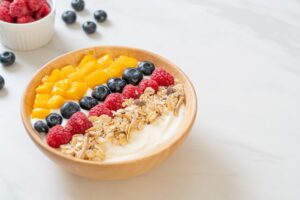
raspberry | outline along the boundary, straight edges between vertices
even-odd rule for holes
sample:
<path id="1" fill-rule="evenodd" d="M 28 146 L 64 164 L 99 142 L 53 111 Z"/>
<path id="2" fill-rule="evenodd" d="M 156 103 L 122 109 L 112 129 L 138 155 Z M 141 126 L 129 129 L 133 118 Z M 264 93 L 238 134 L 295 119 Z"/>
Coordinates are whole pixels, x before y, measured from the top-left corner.
<path id="1" fill-rule="evenodd" d="M 98 117 L 102 115 L 107 115 L 111 117 L 113 116 L 113 115 L 110 109 L 109 109 L 103 104 L 98 104 L 98 105 L 92 108 L 89 113 L 89 116 L 98 116 Z"/>
<path id="2" fill-rule="evenodd" d="M 92 127 L 93 125 L 88 119 L 84 113 L 80 112 L 77 112 L 72 115 L 72 116 L 68 121 L 66 125 L 66 129 L 68 129 L 71 133 L 72 135 L 77 134 L 84 134 L 86 130 Z"/>
<path id="3" fill-rule="evenodd" d="M 55 148 L 59 148 L 60 146 L 60 145 L 69 143 L 71 141 L 72 137 L 72 135 L 69 130 L 65 129 L 64 127 L 60 125 L 55 125 L 57 126 L 52 127 L 47 135 L 47 144 L 52 147 Z"/>
<path id="4" fill-rule="evenodd" d="M 122 93 L 125 98 L 131 98 L 135 99 L 139 98 L 139 97 L 142 93 L 142 92 L 139 87 L 129 84 L 130 85 L 126 85 L 123 89 Z"/>
<path id="5" fill-rule="evenodd" d="M 155 69 L 151 77 L 151 79 L 156 81 L 157 82 L 159 86 L 169 86 L 174 84 L 174 77 L 169 73 L 162 69 Z"/>
<path id="6" fill-rule="evenodd" d="M 154 80 L 150 79 L 144 79 L 139 83 L 139 87 L 142 92 L 144 92 L 144 90 L 148 87 L 150 87 L 156 91 L 158 91 L 159 87 L 158 83 Z"/>
<path id="7" fill-rule="evenodd" d="M 104 103 L 107 108 L 114 111 L 119 109 L 123 107 L 122 104 L 124 101 L 125 100 L 123 95 L 119 93 L 112 93 L 108 95 L 105 100 Z"/>
<path id="8" fill-rule="evenodd" d="M 13 16 L 12 18 L 9 14 L 9 10 L 5 7 L 0 7 L 0 20 L 2 21 L 9 22 L 13 22 Z"/>
<path id="9" fill-rule="evenodd" d="M 50 8 L 47 3 L 44 3 L 41 8 L 37 11 L 35 15 L 35 19 L 38 20 L 46 16 L 50 13 Z"/>
<path id="10" fill-rule="evenodd" d="M 25 16 L 21 17 L 18 17 L 16 21 L 16 23 L 28 23 L 36 21 L 33 19 L 35 18 L 33 18 L 30 16 Z"/>
<path id="11" fill-rule="evenodd" d="M 9 14 L 13 17 L 19 17 L 26 16 L 30 15 L 30 11 L 27 6 L 25 0 L 14 0 L 10 5 Z"/>
<path id="12" fill-rule="evenodd" d="M 31 11 L 36 11 L 40 9 L 46 2 L 45 0 L 27 0 L 27 5 Z"/>
<path id="13" fill-rule="evenodd" d="M 10 3 L 9 1 L 4 1 L 0 2 L 0 7 L 4 7 L 8 9 L 9 9 Z"/>

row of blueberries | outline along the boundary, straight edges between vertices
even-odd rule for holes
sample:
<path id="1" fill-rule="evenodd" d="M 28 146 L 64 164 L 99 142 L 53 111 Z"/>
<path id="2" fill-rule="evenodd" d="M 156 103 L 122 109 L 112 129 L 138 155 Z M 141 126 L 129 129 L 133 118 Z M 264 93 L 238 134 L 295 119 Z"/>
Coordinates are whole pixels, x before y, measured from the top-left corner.
<path id="1" fill-rule="evenodd" d="M 63 12 L 62 16 L 62 20 L 67 24 L 72 24 L 76 22 L 77 16 L 75 12 L 73 11 L 68 10 L 68 11 Z M 96 23 L 95 23 L 91 21 L 87 21 L 83 23 L 82 27 L 85 33 L 90 34 L 94 33 L 96 31 L 97 27 Z M 107 13 L 103 10 L 98 10 L 94 12 L 94 17 L 97 22 L 101 23 L 107 20 Z M 72 0 L 71 5 L 75 11 L 80 11 L 84 10 L 85 4 L 86 3 L 82 0 Z"/>
<path id="2" fill-rule="evenodd" d="M 1 54 L 0 55 L 0 63 L 4 66 L 6 67 L 11 65 L 15 63 L 16 58 L 14 54 L 14 53 L 6 51 Z M 0 74 L 0 91 L 5 85 L 5 80 Z"/>
<path id="3" fill-rule="evenodd" d="M 127 94 L 132 91 L 132 85 L 134 86 L 138 85 L 143 78 L 144 75 L 148 76 L 152 74 L 155 69 L 155 65 L 153 63 L 146 61 L 140 62 L 137 68 L 127 68 L 123 73 L 123 78 L 112 78 L 108 81 L 106 85 L 100 85 L 95 87 L 92 92 L 91 96 L 85 96 L 79 100 L 79 104 L 72 102 L 67 102 L 61 107 L 60 112 L 61 115 L 54 113 L 49 114 L 46 118 L 46 123 L 41 120 L 35 122 L 34 127 L 38 132 L 42 132 L 47 133 L 51 127 L 62 123 L 63 118 L 68 119 L 76 112 L 80 111 L 80 107 L 85 110 L 90 110 L 99 104 L 99 101 L 103 102 L 109 94 L 114 93 L 121 93 L 123 92 L 126 97 L 138 97 L 134 95 Z M 124 87 L 129 83 L 127 90 L 123 91 Z M 97 110 L 89 112 L 92 113 L 97 113 Z M 108 113 L 112 112 L 109 110 L 105 112 Z M 112 110 L 115 110 L 114 106 L 112 106 Z"/>

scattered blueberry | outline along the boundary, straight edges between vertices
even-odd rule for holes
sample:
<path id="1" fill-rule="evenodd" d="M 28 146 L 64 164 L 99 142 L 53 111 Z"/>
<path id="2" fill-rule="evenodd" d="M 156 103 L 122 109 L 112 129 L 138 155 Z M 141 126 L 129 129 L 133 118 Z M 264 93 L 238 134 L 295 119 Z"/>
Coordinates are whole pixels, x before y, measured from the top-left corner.
<path id="1" fill-rule="evenodd" d="M 40 120 L 38 122 L 37 120 L 34 124 L 34 126 L 35 130 L 39 132 L 40 133 L 48 133 L 49 129 L 46 123 Z"/>
<path id="2" fill-rule="evenodd" d="M 4 66 L 8 66 L 13 64 L 14 63 L 16 58 L 15 57 L 14 53 L 12 52 L 5 52 L 1 54 L 0 55 L 0 61 Z"/>
<path id="3" fill-rule="evenodd" d="M 87 21 L 83 23 L 82 27 L 85 33 L 90 34 L 94 33 L 96 31 L 97 27 L 96 23 L 95 23 L 91 21 Z"/>
<path id="4" fill-rule="evenodd" d="M 92 97 L 93 97 L 98 100 L 100 101 L 104 101 L 107 96 L 111 93 L 108 87 L 104 85 L 99 85 L 101 86 L 96 86 L 93 91 L 92 93 Z"/>
<path id="5" fill-rule="evenodd" d="M 111 78 L 107 83 L 107 85 L 111 91 L 112 92 L 117 92 L 121 93 L 123 89 L 126 85 L 126 81 L 124 79 L 118 78 Z"/>
<path id="6" fill-rule="evenodd" d="M 72 0 L 71 5 L 72 6 L 74 10 L 78 11 L 82 11 L 83 10 L 85 6 L 85 2 L 82 0 Z"/>
<path id="7" fill-rule="evenodd" d="M 123 79 L 129 84 L 138 85 L 138 83 L 143 79 L 143 75 L 142 72 L 135 68 L 128 68 L 124 71 L 123 75 Z"/>
<path id="8" fill-rule="evenodd" d="M 75 23 L 77 16 L 76 18 L 76 13 L 72 11 L 65 11 L 62 15 L 62 17 L 63 21 L 67 24 L 71 24 Z"/>
<path id="9" fill-rule="evenodd" d="M 86 96 L 82 98 L 81 98 L 79 102 L 81 108 L 86 109 L 84 110 L 89 110 L 98 104 L 98 100 L 92 97 Z"/>
<path id="10" fill-rule="evenodd" d="M 80 111 L 80 107 L 77 103 L 73 102 L 67 102 L 61 107 L 60 112 L 61 114 L 64 118 L 68 119 L 75 113 L 79 111 Z"/>
<path id="11" fill-rule="evenodd" d="M 53 113 L 49 114 L 46 118 L 46 122 L 49 128 L 54 127 L 52 126 L 58 125 L 62 123 L 62 118 L 59 114 L 55 113 Z"/>
<path id="12" fill-rule="evenodd" d="M 5 82 L 4 78 L 0 75 L 0 90 L 4 87 L 5 83 Z"/>
<path id="13" fill-rule="evenodd" d="M 138 70 L 139 70 L 145 75 L 151 75 L 155 69 L 155 65 L 152 63 L 148 61 L 142 61 L 144 62 L 140 62 L 138 65 Z"/>
<path id="14" fill-rule="evenodd" d="M 94 17 L 96 21 L 101 23 L 102 22 L 106 21 L 107 17 L 107 13 L 103 10 L 98 10 L 94 12 Z"/>

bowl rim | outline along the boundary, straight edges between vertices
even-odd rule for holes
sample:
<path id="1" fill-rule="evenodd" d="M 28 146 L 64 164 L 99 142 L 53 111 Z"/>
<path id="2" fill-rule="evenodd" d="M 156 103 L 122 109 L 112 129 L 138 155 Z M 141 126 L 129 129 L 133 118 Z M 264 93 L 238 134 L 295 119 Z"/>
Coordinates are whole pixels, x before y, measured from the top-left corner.
<path id="1" fill-rule="evenodd" d="M 192 128 L 196 118 L 198 105 L 196 92 L 194 87 L 190 80 L 182 70 L 177 66 L 171 62 L 167 59 L 155 53 L 146 50 L 133 47 L 121 46 L 91 46 L 93 47 L 82 48 L 71 51 L 59 56 L 52 59 L 41 67 L 31 78 L 24 91 L 22 96 L 21 103 L 21 115 L 22 121 L 27 133 L 34 143 L 43 149 L 54 155 L 59 157 L 59 158 L 68 160 L 72 162 L 76 162 L 80 164 L 87 164 L 97 166 L 113 166 L 125 164 L 135 163 L 155 156 L 163 152 L 168 149 L 183 138 L 188 135 L 188 134 Z M 85 160 L 68 156 L 60 152 L 46 144 L 40 137 L 33 128 L 30 121 L 30 117 L 26 116 L 25 105 L 26 94 L 35 77 L 47 66 L 56 60 L 64 57 L 71 54 L 80 52 L 89 51 L 93 50 L 98 48 L 107 49 L 120 49 L 134 51 L 139 51 L 158 58 L 163 61 L 168 63 L 183 75 L 192 91 L 192 99 L 194 99 L 192 107 L 194 108 L 191 113 L 192 117 L 188 122 L 177 135 L 160 147 L 149 153 L 143 156 L 139 157 L 135 159 L 118 161 L 108 162 L 101 162 Z"/>
<path id="2" fill-rule="evenodd" d="M 0 20 L 0 24 L 2 24 L 8 27 L 10 26 L 11 27 L 28 27 L 40 24 L 42 23 L 49 18 L 55 13 L 56 9 L 56 4 L 55 0 L 49 0 L 51 3 L 50 8 L 51 6 L 51 12 L 46 16 L 41 19 L 38 20 L 33 22 L 27 23 L 20 23 L 22 24 L 15 23 L 11 23 Z"/>

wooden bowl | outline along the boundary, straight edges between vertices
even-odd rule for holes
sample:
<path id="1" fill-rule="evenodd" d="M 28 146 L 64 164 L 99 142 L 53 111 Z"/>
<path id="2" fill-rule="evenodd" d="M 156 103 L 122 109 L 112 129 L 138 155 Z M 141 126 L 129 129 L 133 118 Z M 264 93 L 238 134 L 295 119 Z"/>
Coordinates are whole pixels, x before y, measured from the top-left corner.
<path id="1" fill-rule="evenodd" d="M 147 51 L 134 48 L 109 46 L 102 46 L 98 47 L 95 47 L 77 50 L 58 57 L 44 65 L 33 77 L 29 83 L 24 93 L 21 105 L 21 114 L 23 123 L 28 134 L 33 141 L 43 153 L 56 163 L 66 170 L 77 175 L 94 179 L 103 179 L 107 180 L 120 179 L 136 176 L 142 174 L 159 165 L 167 158 L 181 145 L 188 135 L 194 123 L 197 111 L 197 99 L 194 88 L 186 75 L 176 66 L 164 58 L 156 54 Z M 50 73 L 53 69 L 62 67 L 69 64 L 77 65 L 81 58 L 87 53 L 93 53 L 98 57 L 103 54 L 109 53 L 114 57 L 121 55 L 133 56 L 139 60 L 147 60 L 152 62 L 160 68 L 165 69 L 176 77 L 184 85 L 186 100 L 186 109 L 183 127 L 179 133 L 162 147 L 143 157 L 135 160 L 110 163 L 102 163 L 91 161 L 87 161 L 74 158 L 65 155 L 47 145 L 37 133 L 32 126 L 30 120 L 30 116 L 35 95 L 35 89 L 40 83 L 43 76 Z"/>

